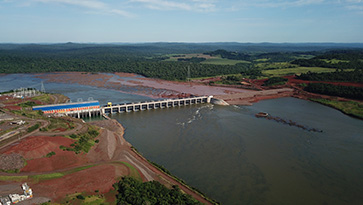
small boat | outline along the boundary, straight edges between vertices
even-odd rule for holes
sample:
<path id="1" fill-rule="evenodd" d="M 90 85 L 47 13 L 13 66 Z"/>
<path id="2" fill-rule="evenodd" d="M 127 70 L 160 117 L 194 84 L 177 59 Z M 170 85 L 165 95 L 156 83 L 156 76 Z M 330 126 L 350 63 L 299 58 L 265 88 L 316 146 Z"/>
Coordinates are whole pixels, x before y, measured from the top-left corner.
<path id="1" fill-rule="evenodd" d="M 266 117 L 270 114 L 264 112 L 260 112 L 254 115 L 257 117 Z"/>

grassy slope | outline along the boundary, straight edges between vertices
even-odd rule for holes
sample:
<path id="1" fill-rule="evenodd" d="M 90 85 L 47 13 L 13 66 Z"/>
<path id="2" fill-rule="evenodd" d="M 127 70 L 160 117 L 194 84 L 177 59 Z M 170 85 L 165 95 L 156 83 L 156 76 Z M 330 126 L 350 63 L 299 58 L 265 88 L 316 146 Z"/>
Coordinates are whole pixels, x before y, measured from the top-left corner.
<path id="1" fill-rule="evenodd" d="M 240 60 L 234 60 L 222 58 L 209 58 L 211 59 L 207 59 L 204 61 L 200 63 L 205 64 L 223 65 L 234 65 L 238 63 L 249 63 L 251 62 Z"/>
<path id="2" fill-rule="evenodd" d="M 30 179 L 36 182 L 38 182 L 44 180 L 48 180 L 58 178 L 77 172 L 93 167 L 98 165 L 89 165 L 85 166 L 72 169 L 67 171 L 61 172 L 57 172 L 44 174 L 34 175 L 12 176 L 0 175 L 0 180 L 3 181 L 22 181 Z M 136 178 L 134 179 L 142 180 L 141 176 L 135 167 L 128 163 L 124 162 L 115 162 L 111 164 L 123 165 L 127 166 L 130 170 L 130 176 Z"/>
<path id="3" fill-rule="evenodd" d="M 322 99 L 310 99 L 310 100 L 326 105 L 337 109 L 341 111 L 346 114 L 362 119 L 363 119 L 363 103 L 361 103 L 353 101 L 345 101 L 347 102 L 341 101 L 332 100 Z"/>

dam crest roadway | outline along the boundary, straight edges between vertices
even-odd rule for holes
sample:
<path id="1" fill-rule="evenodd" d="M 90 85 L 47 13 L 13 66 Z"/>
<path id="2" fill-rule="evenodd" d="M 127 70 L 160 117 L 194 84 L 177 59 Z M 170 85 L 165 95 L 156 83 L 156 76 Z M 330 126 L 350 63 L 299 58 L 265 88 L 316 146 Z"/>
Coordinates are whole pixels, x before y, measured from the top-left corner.
<path id="1" fill-rule="evenodd" d="M 44 114 L 57 115 L 65 115 L 78 118 L 97 116 L 106 116 L 106 114 L 141 111 L 145 110 L 156 109 L 160 109 L 180 106 L 184 106 L 196 104 L 207 103 L 218 103 L 218 99 L 214 99 L 213 96 L 193 96 L 191 97 L 171 99 L 165 99 L 153 101 L 135 102 L 130 103 L 116 104 L 112 104 L 110 101 L 107 105 L 101 106 L 98 101 L 91 101 L 72 103 L 50 105 L 34 106 L 32 110 L 42 110 Z"/>
<path id="2" fill-rule="evenodd" d="M 127 103 L 114 105 L 110 104 L 102 107 L 100 109 L 102 113 L 102 114 L 130 112 L 134 111 L 140 111 L 154 109 L 160 109 L 179 106 L 183 106 L 195 104 L 207 103 L 211 103 L 213 96 L 195 96 L 193 97 L 182 98 L 172 99 L 166 99 L 154 101 L 149 101 L 134 103 Z"/>

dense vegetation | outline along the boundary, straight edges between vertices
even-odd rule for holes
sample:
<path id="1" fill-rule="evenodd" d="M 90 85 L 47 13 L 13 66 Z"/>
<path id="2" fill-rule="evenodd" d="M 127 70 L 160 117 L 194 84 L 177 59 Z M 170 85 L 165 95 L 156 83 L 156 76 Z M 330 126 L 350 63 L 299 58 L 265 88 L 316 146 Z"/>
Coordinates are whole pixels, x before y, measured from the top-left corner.
<path id="1" fill-rule="evenodd" d="M 304 90 L 309 92 L 323 94 L 332 96 L 336 96 L 349 98 L 354 99 L 363 100 L 363 88 L 358 87 L 346 86 L 338 86 L 329 84 L 317 83 L 312 83 L 310 84 L 304 88 Z"/>
<path id="2" fill-rule="evenodd" d="M 40 126 L 40 124 L 38 123 L 32 126 L 27 129 L 27 132 L 31 132 L 39 128 Z"/>
<path id="3" fill-rule="evenodd" d="M 95 143 L 94 137 L 95 139 L 99 134 L 98 130 L 94 127 L 89 127 L 88 131 L 85 133 L 77 134 L 79 135 L 73 134 L 70 137 L 70 138 L 78 140 L 76 141 L 70 145 L 72 147 L 68 147 L 61 145 L 62 146 L 58 147 L 64 151 L 73 151 L 77 154 L 82 153 L 80 152 L 88 153 L 91 148 Z"/>
<path id="4" fill-rule="evenodd" d="M 223 75 L 241 74 L 245 77 L 256 78 L 263 76 L 262 70 L 297 68 L 300 66 L 311 67 L 313 71 L 315 67 L 320 67 L 346 69 L 361 69 L 363 65 L 363 50 L 321 51 L 327 48 L 333 48 L 345 46 L 350 47 L 363 47 L 361 44 L 255 44 L 221 43 L 192 44 L 174 43 L 128 44 L 78 44 L 69 43 L 65 44 L 42 45 L 32 44 L 0 44 L 0 73 L 18 73 L 68 71 L 95 72 L 121 72 L 136 73 L 148 77 L 172 80 L 187 80 L 188 66 L 190 70 L 190 77 L 193 78 Z M 167 61 L 171 55 L 175 56 L 189 54 L 196 54 L 205 53 L 219 58 L 208 59 L 197 57 L 183 58 L 173 61 Z"/>
<path id="5" fill-rule="evenodd" d="M 322 54 L 310 59 L 298 59 L 291 62 L 295 64 L 302 66 L 309 67 L 324 67 L 328 68 L 349 69 L 363 69 L 363 50 L 342 50 L 340 51 L 333 51 Z"/>
<path id="6" fill-rule="evenodd" d="M 221 49 L 211 52 L 207 52 L 203 54 L 214 56 L 222 56 L 220 57 L 225 58 L 235 60 L 251 60 L 251 55 L 245 54 L 244 53 L 232 52 Z"/>
<path id="7" fill-rule="evenodd" d="M 201 204 L 189 195 L 181 193 L 179 187 L 175 185 L 170 190 L 163 185 L 156 181 L 145 182 L 141 182 L 129 177 L 123 177 L 121 181 L 113 185 L 118 194 L 116 196 L 117 200 L 117 204 Z"/>
<path id="8" fill-rule="evenodd" d="M 282 85 L 284 84 L 289 80 L 284 78 L 278 77 L 273 77 L 271 78 L 270 78 L 264 82 L 263 86 L 269 86 L 278 85 Z"/>
<path id="9" fill-rule="evenodd" d="M 224 76 L 221 78 L 221 82 L 222 84 L 233 85 L 241 85 L 242 78 L 240 76 L 236 75 L 231 75 L 233 76 Z"/>
<path id="10" fill-rule="evenodd" d="M 307 52 L 303 53 L 299 52 L 279 52 L 259 53 L 255 53 L 251 54 L 247 53 L 243 53 L 232 51 L 228 51 L 221 49 L 211 52 L 205 52 L 204 54 L 210 55 L 213 56 L 220 56 L 223 58 L 234 60 L 239 60 L 252 61 L 260 59 L 264 59 L 265 61 L 272 62 L 286 62 L 294 60 L 299 56 L 303 55 L 312 54 L 312 52 Z"/>
<path id="11" fill-rule="evenodd" d="M 361 69 L 357 69 L 353 71 L 346 71 L 338 70 L 334 72 L 326 73 L 318 73 L 310 72 L 304 73 L 296 77 L 299 79 L 313 81 L 327 81 L 346 82 L 352 82 L 363 83 L 363 70 Z"/>
<path id="12" fill-rule="evenodd" d="M 342 101 L 323 99 L 309 99 L 311 100 L 337 109 L 342 111 L 344 113 L 358 118 L 363 119 L 363 103 L 352 101 Z"/>
<path id="13" fill-rule="evenodd" d="M 263 76 L 263 75 L 260 69 L 248 69 L 247 71 L 247 69 L 241 72 L 241 74 L 242 76 L 247 77 L 251 79 L 255 79 L 261 76 Z"/>
<path id="14" fill-rule="evenodd" d="M 94 72 L 121 72 L 136 73 L 148 77 L 165 79 L 170 80 L 186 80 L 188 67 L 190 67 L 191 76 L 196 77 L 215 76 L 225 74 L 235 74 L 245 70 L 249 69 L 248 64 L 226 65 L 214 65 L 185 62 L 166 62 L 155 59 L 148 59 L 134 55 L 114 52 L 113 50 L 103 50 L 96 49 L 92 50 L 73 51 L 63 52 L 56 52 L 48 54 L 39 52 L 31 53 L 19 51 L 20 52 L 0 52 L 0 73 L 23 73 L 73 71 Z M 194 61 L 199 61 L 199 58 Z"/>
<path id="15" fill-rule="evenodd" d="M 207 58 L 193 57 L 191 58 L 178 58 L 178 61 L 189 62 L 195 63 L 199 63 L 205 61 L 206 59 Z"/>

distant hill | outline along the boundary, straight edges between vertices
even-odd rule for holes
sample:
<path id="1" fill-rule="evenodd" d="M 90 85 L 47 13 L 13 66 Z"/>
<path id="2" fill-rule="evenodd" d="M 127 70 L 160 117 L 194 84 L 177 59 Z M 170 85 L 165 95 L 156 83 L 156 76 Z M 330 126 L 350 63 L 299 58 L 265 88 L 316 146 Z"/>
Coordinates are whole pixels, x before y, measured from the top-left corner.
<path id="1" fill-rule="evenodd" d="M 102 50 L 106 48 L 120 52 L 151 54 L 189 53 L 199 53 L 222 49 L 229 51 L 244 52 L 248 52 L 252 53 L 259 52 L 296 52 L 319 51 L 325 51 L 335 49 L 352 49 L 363 48 L 363 43 L 238 43 L 234 42 L 200 43 L 169 43 L 165 42 L 145 43 L 110 43 L 106 44 L 88 43 L 70 43 L 50 44 L 0 44 L 0 50 L 13 51 L 19 51 L 46 52 L 56 52 L 82 50 L 91 48 L 94 50 Z"/>

